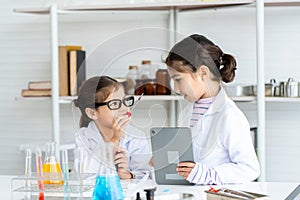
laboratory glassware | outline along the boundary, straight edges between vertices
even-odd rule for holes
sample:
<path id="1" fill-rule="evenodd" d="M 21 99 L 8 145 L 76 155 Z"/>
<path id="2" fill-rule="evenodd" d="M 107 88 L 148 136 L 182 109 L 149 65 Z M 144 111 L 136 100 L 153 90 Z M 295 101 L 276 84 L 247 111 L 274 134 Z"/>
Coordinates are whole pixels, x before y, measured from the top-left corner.
<path id="1" fill-rule="evenodd" d="M 44 184 L 57 184 L 62 185 L 63 183 L 62 176 L 62 172 L 60 164 L 57 160 L 55 156 L 55 143 L 53 142 L 51 142 L 46 144 L 46 154 L 43 166 L 43 173 L 46 180 L 44 180 Z"/>
<path id="2" fill-rule="evenodd" d="M 93 194 L 92 199 L 93 200 L 98 200 L 102 199 L 111 200 L 121 200 L 124 198 L 124 194 L 121 186 L 120 179 L 116 171 L 116 169 L 114 163 L 113 148 L 113 144 L 109 143 L 104 143 L 104 145 L 99 146 L 99 151 L 97 151 L 101 154 L 100 159 L 98 174 L 97 176 Z"/>

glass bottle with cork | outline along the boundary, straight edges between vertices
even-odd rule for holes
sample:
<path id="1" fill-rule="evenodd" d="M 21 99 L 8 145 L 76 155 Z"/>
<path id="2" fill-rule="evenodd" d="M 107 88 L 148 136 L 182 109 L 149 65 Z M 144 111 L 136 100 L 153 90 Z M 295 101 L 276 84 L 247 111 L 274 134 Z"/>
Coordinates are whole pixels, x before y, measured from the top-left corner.
<path id="1" fill-rule="evenodd" d="M 140 65 L 139 79 L 137 82 L 139 86 L 140 87 L 136 87 L 135 95 L 141 95 L 139 94 L 143 93 L 146 95 L 155 95 L 156 93 L 156 83 L 155 74 L 157 70 L 157 66 L 152 64 L 151 61 L 152 60 L 143 60 L 142 63 L 141 67 Z"/>
<path id="2" fill-rule="evenodd" d="M 156 94 L 159 95 L 169 95 L 171 94 L 170 85 L 170 78 L 169 74 L 167 70 L 167 67 L 163 64 L 162 63 L 159 67 L 159 68 L 156 73 L 156 83 L 157 81 L 156 90 Z"/>
<path id="3" fill-rule="evenodd" d="M 138 66 L 134 65 L 130 65 L 129 68 L 129 70 L 127 74 L 127 77 L 125 90 L 126 94 L 134 94 L 135 92 L 136 80 L 139 78 L 138 73 Z"/>

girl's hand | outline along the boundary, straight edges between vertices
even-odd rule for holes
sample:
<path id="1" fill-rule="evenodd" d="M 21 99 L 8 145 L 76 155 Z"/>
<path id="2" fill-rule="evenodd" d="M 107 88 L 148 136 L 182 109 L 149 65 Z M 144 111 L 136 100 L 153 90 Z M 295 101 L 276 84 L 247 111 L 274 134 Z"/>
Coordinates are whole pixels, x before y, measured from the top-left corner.
<path id="1" fill-rule="evenodd" d="M 124 137 L 124 130 L 126 126 L 131 120 L 131 118 L 126 114 L 122 114 L 124 115 L 115 115 L 113 119 L 112 126 L 112 127 L 114 134 L 110 141 L 114 142 L 115 141 L 119 141 L 120 138 Z"/>
<path id="2" fill-rule="evenodd" d="M 132 178 L 132 174 L 129 172 L 128 167 L 129 169 L 128 159 L 126 155 L 126 150 L 124 148 L 120 148 L 120 150 L 115 153 L 114 163 L 117 167 L 117 171 L 120 178 L 121 179 L 130 179 Z"/>
<path id="3" fill-rule="evenodd" d="M 184 179 L 188 179 L 187 178 L 192 170 L 195 166 L 196 164 L 193 162 L 180 162 L 177 164 L 177 168 L 176 168 L 178 175 L 184 176 L 183 177 Z"/>

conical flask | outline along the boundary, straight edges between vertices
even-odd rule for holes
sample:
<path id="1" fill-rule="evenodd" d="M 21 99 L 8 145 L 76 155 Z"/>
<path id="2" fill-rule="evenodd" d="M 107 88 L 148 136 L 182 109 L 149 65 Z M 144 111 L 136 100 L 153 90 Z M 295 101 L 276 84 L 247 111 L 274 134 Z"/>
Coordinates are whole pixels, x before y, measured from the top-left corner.
<path id="1" fill-rule="evenodd" d="M 62 175 L 62 171 L 60 165 L 55 156 L 55 144 L 54 142 L 50 142 L 45 145 L 46 151 L 45 159 L 44 161 L 43 168 L 43 172 L 45 179 L 44 184 L 63 184 Z"/>
<path id="2" fill-rule="evenodd" d="M 113 148 L 113 144 L 109 143 L 105 143 L 103 146 L 99 147 L 100 149 L 100 164 L 98 173 L 92 198 L 92 200 L 122 200 L 125 196 L 122 189 L 119 176 L 118 177 L 114 163 Z"/>

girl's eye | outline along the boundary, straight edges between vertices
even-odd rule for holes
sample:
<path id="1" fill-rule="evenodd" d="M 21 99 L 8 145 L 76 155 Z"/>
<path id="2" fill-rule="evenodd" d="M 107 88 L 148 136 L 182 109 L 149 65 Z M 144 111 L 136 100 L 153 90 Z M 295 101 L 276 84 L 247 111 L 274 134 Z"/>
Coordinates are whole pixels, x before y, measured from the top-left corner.
<path id="1" fill-rule="evenodd" d="M 182 80 L 180 79 L 175 79 L 176 82 L 180 82 Z"/>

